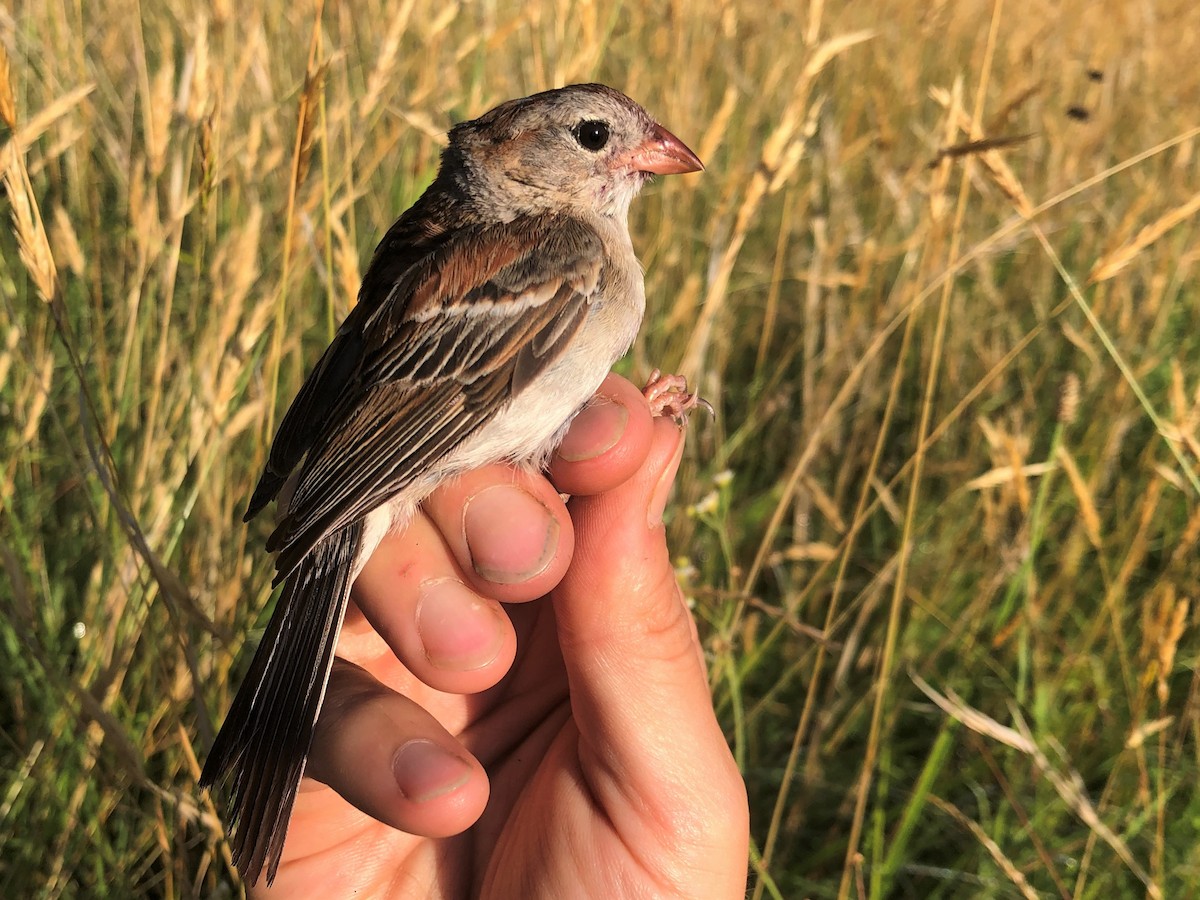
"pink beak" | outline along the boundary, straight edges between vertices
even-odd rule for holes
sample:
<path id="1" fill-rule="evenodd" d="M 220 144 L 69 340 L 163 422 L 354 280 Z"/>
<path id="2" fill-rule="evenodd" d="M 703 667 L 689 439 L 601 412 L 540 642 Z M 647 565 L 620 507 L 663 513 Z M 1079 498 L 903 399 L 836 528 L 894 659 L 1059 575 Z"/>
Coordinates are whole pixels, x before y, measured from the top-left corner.
<path id="1" fill-rule="evenodd" d="M 660 125 L 655 123 L 650 137 L 636 148 L 627 158 L 628 165 L 637 171 L 661 175 L 678 174 L 702 171 L 705 167 L 698 157 L 679 139 Z"/>

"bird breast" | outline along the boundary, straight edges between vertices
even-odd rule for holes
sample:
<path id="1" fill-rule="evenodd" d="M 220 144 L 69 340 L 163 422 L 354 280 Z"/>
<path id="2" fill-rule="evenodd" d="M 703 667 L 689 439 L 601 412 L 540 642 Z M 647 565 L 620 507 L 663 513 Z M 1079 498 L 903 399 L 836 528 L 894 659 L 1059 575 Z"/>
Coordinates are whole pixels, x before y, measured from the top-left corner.
<path id="1" fill-rule="evenodd" d="M 613 364 L 627 352 L 637 333 L 645 308 L 644 287 L 640 269 L 630 251 L 631 265 L 607 265 L 590 303 L 587 318 L 567 351 L 446 460 L 447 466 L 463 472 L 504 459 L 541 469 L 550 460 L 573 418 L 600 386 Z"/>

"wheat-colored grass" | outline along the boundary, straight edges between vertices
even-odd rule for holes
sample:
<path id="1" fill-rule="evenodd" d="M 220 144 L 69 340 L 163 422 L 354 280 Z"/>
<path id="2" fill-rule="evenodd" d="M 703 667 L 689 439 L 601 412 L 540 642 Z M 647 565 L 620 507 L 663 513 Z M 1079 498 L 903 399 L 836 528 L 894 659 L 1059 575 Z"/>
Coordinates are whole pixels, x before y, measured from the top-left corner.
<path id="1" fill-rule="evenodd" d="M 0 12 L 0 660 L 7 701 L 0 715 L 0 883 L 6 896 L 212 896 L 238 889 L 215 808 L 195 787 L 203 754 L 240 674 L 239 652 L 270 598 L 262 526 L 238 523 L 275 421 L 350 303 L 372 244 L 431 177 L 446 127 L 508 97 L 572 81 L 602 79 L 629 92 L 702 153 L 707 172 L 650 189 L 633 214 L 652 310 L 626 369 L 642 376 L 654 364 L 695 378 L 720 415 L 694 427 L 673 510 L 672 543 L 710 655 L 714 700 L 751 791 L 753 897 L 1188 896 L 1199 892 L 1200 644 L 1200 304 L 1196 284 L 1200 179 L 1200 12 L 1192 2 L 771 3 L 767 0 L 650 7 L 571 0 L 485 5 L 375 0 L 254 4 L 47 0 Z"/>

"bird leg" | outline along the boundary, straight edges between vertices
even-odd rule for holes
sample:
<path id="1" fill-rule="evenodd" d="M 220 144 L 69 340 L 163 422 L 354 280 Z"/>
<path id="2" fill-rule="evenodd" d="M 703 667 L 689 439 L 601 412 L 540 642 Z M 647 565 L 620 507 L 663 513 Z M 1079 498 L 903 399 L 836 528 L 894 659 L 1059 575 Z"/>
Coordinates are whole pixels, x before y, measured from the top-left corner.
<path id="1" fill-rule="evenodd" d="M 689 391 L 685 377 L 673 374 L 664 374 L 658 369 L 654 369 L 643 390 L 643 394 L 650 406 L 653 416 L 658 417 L 666 415 L 672 417 L 680 427 L 687 424 L 689 414 L 698 407 L 702 408 L 715 418 L 715 410 L 708 401 Z"/>

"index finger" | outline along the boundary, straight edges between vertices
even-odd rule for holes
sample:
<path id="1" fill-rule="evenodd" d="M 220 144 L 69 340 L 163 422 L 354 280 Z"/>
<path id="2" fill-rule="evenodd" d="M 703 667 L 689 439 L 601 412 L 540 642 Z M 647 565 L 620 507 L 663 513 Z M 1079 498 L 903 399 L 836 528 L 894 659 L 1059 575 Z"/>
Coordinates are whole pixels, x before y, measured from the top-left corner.
<path id="1" fill-rule="evenodd" d="M 518 602 L 542 596 L 558 583 L 570 562 L 573 539 L 571 521 L 557 494 L 597 495 L 625 482 L 639 469 L 649 452 L 654 426 L 648 404 L 639 389 L 621 376 L 609 375 L 591 402 L 576 417 L 550 465 L 549 478 L 526 469 L 500 464 L 472 472 L 440 486 L 426 501 L 423 507 L 474 588 L 502 602 Z M 532 525 L 544 520 L 547 530 Z"/>

